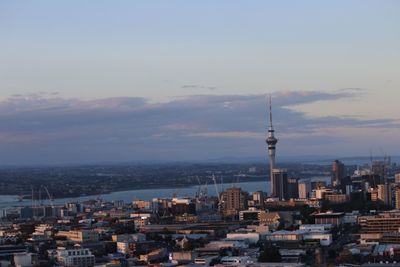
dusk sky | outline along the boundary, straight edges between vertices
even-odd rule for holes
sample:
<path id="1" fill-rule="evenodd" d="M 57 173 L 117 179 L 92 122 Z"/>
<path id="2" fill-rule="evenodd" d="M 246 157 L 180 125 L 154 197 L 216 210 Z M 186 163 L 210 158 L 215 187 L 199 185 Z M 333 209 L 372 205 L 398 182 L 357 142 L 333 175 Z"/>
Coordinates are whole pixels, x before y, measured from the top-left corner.
<path id="1" fill-rule="evenodd" d="M 319 1 L 174 1 L 17 1 L 0 1 L 0 165 L 49 164 L 151 160 L 201 160 L 232 157 L 237 158 L 266 157 L 267 102 L 266 95 L 272 94 L 277 139 L 277 158 L 307 155 L 349 156 L 387 153 L 393 155 L 400 155 L 400 0 Z"/>

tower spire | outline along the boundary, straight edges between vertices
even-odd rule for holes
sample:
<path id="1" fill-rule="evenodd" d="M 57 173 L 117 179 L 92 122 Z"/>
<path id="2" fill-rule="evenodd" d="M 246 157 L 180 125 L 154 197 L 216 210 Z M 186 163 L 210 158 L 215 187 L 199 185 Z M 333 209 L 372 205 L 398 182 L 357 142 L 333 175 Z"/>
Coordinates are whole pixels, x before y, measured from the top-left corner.
<path id="1" fill-rule="evenodd" d="M 270 122 L 270 126 L 271 130 L 273 128 L 272 119 L 272 97 L 270 93 L 269 98 L 269 114 Z"/>
<path id="2" fill-rule="evenodd" d="M 266 140 L 266 142 L 268 145 L 268 151 L 269 159 L 270 167 L 269 165 L 270 171 L 270 195 L 273 197 L 277 197 L 275 196 L 279 195 L 278 188 L 278 184 L 275 180 L 273 176 L 273 171 L 275 167 L 275 155 L 276 145 L 278 141 L 275 137 L 274 134 L 274 130 L 272 122 L 272 98 L 270 94 L 269 99 L 269 119 L 270 117 L 268 132 Z"/>

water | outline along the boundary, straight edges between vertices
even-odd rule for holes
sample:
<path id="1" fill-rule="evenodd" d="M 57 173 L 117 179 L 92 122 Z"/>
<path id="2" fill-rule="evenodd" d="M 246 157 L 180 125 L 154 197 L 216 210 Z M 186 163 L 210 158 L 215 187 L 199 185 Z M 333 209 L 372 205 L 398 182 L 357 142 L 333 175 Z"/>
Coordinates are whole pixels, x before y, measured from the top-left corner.
<path id="1" fill-rule="evenodd" d="M 101 195 L 100 197 L 104 200 L 109 201 L 122 200 L 125 202 L 130 202 L 135 199 L 150 200 L 157 197 L 164 198 L 170 198 L 175 194 L 180 197 L 191 196 L 195 196 L 199 189 L 199 186 L 189 186 L 191 187 L 174 188 L 152 189 L 133 190 L 114 192 Z M 0 207 L 23 206 L 27 206 L 31 205 L 31 200 L 25 198 L 23 201 L 19 201 L 17 195 L 0 195 Z M 244 182 L 235 184 L 236 187 L 240 187 L 247 192 L 253 192 L 261 190 L 264 191 L 269 191 L 270 185 L 270 181 L 262 181 L 258 182 Z M 53 204 L 64 204 L 70 202 L 79 202 L 91 199 L 95 199 L 99 196 L 88 196 L 65 198 L 55 199 Z M 214 185 L 201 186 L 202 190 L 206 189 L 209 196 L 216 196 L 216 190 Z M 226 183 L 218 185 L 218 190 L 223 190 L 232 186 L 233 184 L 229 183 Z M 49 204 L 49 200 L 43 200 L 43 204 Z"/>
<path id="2" fill-rule="evenodd" d="M 179 197 L 184 197 L 188 196 L 191 197 L 195 196 L 199 189 L 199 186 L 188 186 L 190 187 L 174 188 L 152 189 L 133 190 L 114 192 L 100 196 L 103 200 L 110 201 L 122 200 L 126 203 L 136 199 L 146 200 L 150 200 L 157 197 L 164 198 L 170 198 L 175 194 Z M 234 186 L 242 188 L 241 189 L 250 193 L 257 191 L 269 192 L 270 188 L 270 181 L 257 181 L 255 182 L 244 182 L 235 184 Z M 19 201 L 17 195 L 0 195 L 0 207 L 2 208 L 16 206 L 28 206 L 32 204 L 30 199 L 24 199 L 23 201 Z M 95 196 L 88 196 L 65 198 L 55 199 L 53 204 L 61 205 L 70 202 L 79 202 L 91 199 L 95 199 L 99 196 Z M 209 196 L 216 196 L 216 190 L 214 184 L 201 186 L 202 190 L 206 189 Z M 231 183 L 218 184 L 218 190 L 221 191 L 234 185 Z M 329 180 L 329 177 L 315 177 L 310 180 Z M 50 204 L 48 200 L 43 200 L 44 205 Z"/>

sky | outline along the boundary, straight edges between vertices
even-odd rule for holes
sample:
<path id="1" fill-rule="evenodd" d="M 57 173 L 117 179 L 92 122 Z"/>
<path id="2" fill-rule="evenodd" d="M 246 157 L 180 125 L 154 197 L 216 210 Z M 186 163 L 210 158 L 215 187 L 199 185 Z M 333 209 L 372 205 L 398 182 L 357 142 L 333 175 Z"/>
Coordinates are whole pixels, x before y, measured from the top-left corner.
<path id="1" fill-rule="evenodd" d="M 278 139 L 277 158 L 313 155 L 345 156 L 377 154 L 399 155 L 400 118 L 398 105 L 400 92 L 400 2 L 395 0 L 281 1 L 207 1 L 100 1 L 31 1 L 5 0 L 0 3 L 0 164 L 49 164 L 135 161 L 140 160 L 202 160 L 224 158 L 266 157 L 265 135 L 267 123 L 266 95 L 272 94 L 276 132 Z"/>

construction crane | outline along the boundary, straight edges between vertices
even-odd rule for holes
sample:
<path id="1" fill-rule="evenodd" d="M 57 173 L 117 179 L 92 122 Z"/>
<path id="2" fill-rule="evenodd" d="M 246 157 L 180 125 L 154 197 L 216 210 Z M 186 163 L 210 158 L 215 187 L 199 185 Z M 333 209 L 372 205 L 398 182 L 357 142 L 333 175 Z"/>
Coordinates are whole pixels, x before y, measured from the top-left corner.
<path id="1" fill-rule="evenodd" d="M 389 174 L 389 170 L 391 166 L 391 160 L 390 156 L 387 155 L 382 148 L 383 147 L 380 147 L 380 151 L 381 151 L 383 157 L 384 171 L 384 176 L 385 182 L 387 182 L 387 178 Z"/>
<path id="2" fill-rule="evenodd" d="M 218 188 L 215 176 L 213 173 L 212 178 L 214 183 L 216 194 L 218 198 L 219 202 L 221 202 L 221 198 Z"/>
<path id="3" fill-rule="evenodd" d="M 49 201 L 52 208 L 54 208 L 54 204 L 52 196 L 51 196 L 47 187 L 42 185 L 42 186 L 45 190 L 48 196 Z"/>
<path id="4" fill-rule="evenodd" d="M 196 193 L 198 197 L 200 197 L 201 189 L 201 182 L 198 176 L 196 176 L 197 180 L 199 185 L 198 184 L 198 189 L 197 193 Z"/>

